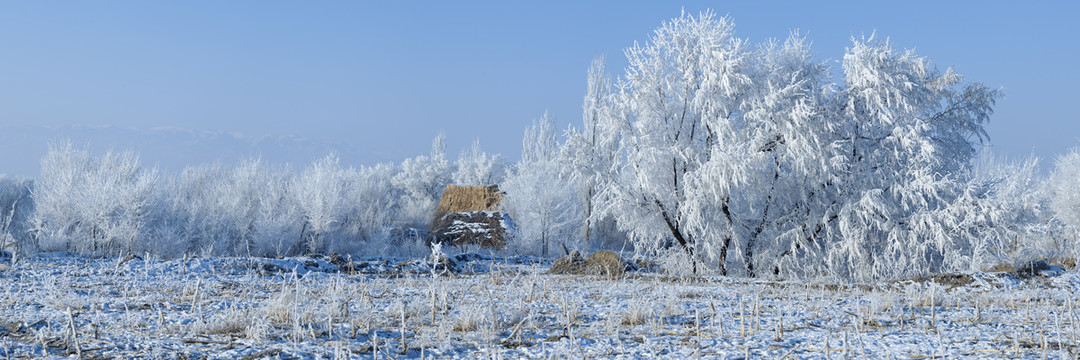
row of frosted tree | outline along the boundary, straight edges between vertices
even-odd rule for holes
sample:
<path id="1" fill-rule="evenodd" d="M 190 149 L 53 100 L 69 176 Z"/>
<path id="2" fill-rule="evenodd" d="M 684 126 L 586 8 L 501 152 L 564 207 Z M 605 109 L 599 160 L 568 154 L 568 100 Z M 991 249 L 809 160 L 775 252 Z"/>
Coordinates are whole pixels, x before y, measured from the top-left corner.
<path id="1" fill-rule="evenodd" d="M 332 155 L 298 170 L 251 161 L 229 169 L 220 165 L 189 168 L 174 176 L 141 166 L 133 154 L 111 154 L 97 157 L 69 146 L 54 147 L 42 161 L 42 176 L 35 181 L 0 179 L 0 204 L 5 211 L 0 240 L 35 251 L 61 250 L 103 256 L 131 253 L 269 256 L 333 252 L 368 255 L 392 255 L 424 252 L 424 231 L 446 184 L 473 185 L 498 184 L 507 196 L 502 206 L 518 226 L 506 253 L 556 256 L 568 249 L 614 249 L 654 257 L 674 271 L 754 277 L 828 277 L 859 281 L 981 269 L 998 263 L 1078 256 L 1077 230 L 1080 225 L 1080 152 L 1060 156 L 1050 177 L 1040 178 L 1035 160 L 1008 163 L 986 155 L 988 123 L 1000 91 L 966 81 L 950 68 L 942 71 L 912 51 L 900 51 L 873 37 L 854 40 L 836 68 L 815 59 L 808 40 L 795 33 L 786 40 L 751 44 L 735 36 L 731 20 L 706 13 L 672 19 L 656 29 L 649 41 L 625 50 L 629 65 L 623 74 L 610 79 L 600 58 L 589 68 L 582 123 L 560 132 L 546 114 L 524 132 L 522 159 L 514 165 L 482 150 L 477 142 L 453 163 L 446 159 L 442 136 L 435 139 L 431 153 L 393 164 L 344 168 Z"/>
<path id="2" fill-rule="evenodd" d="M 34 182 L 4 179 L 5 201 L 20 202 L 12 213 L 12 241 L 25 252 L 46 251 L 67 251 L 98 256 L 114 256 L 151 254 L 168 257 L 187 255 L 276 256 L 340 253 L 363 255 L 407 255 L 423 248 L 427 229 L 443 187 L 450 183 L 478 184 L 492 182 L 501 164 L 498 157 L 486 154 L 475 147 L 454 163 L 447 161 L 441 136 L 435 140 L 431 156 L 418 156 L 398 166 L 385 164 L 355 168 L 342 166 L 333 154 L 298 170 L 251 160 L 234 167 L 218 165 L 188 167 L 178 174 L 168 174 L 143 166 L 133 153 L 110 153 L 98 157 L 68 144 L 52 147 L 42 161 L 41 177 Z"/>

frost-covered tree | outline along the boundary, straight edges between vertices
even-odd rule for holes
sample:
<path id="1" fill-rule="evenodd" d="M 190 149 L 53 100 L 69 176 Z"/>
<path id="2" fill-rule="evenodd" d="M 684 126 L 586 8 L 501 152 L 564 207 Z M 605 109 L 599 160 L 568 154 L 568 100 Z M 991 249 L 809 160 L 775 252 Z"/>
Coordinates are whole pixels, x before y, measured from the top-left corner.
<path id="1" fill-rule="evenodd" d="M 396 218 L 399 207 L 398 200 L 400 196 L 392 185 L 391 180 L 397 171 L 394 166 L 386 164 L 381 164 L 370 167 L 361 167 L 355 172 L 355 176 L 350 183 L 350 195 L 348 200 L 351 204 L 346 223 L 346 234 L 356 242 L 343 249 L 345 252 L 356 253 L 364 252 L 371 253 L 368 249 L 375 245 L 384 245 L 389 246 L 386 232 Z"/>
<path id="2" fill-rule="evenodd" d="M 1061 243 L 1056 235 L 1061 224 L 1053 218 L 1052 203 L 1046 188 L 1037 173 L 1039 159 L 1031 158 L 1021 161 L 1007 161 L 984 154 L 976 159 L 973 172 L 960 194 L 950 203 L 948 217 L 952 220 L 948 225 L 961 237 L 972 239 L 972 260 L 968 270 L 977 271 L 1002 262 L 1015 264 L 1031 260 L 1030 256 L 1045 256 L 1071 248 L 1068 243 Z"/>
<path id="3" fill-rule="evenodd" d="M 36 208 L 33 224 L 43 250 L 65 250 L 100 256 L 141 253 L 147 240 L 140 237 L 150 209 L 157 182 L 157 171 L 143 169 L 134 153 L 108 153 L 99 158 L 91 156 L 88 151 L 74 149 L 70 143 L 60 147 L 52 145 L 41 163 L 41 178 L 35 185 L 33 192 Z"/>
<path id="4" fill-rule="evenodd" d="M 173 239 L 174 250 L 161 249 L 160 252 L 175 252 L 174 257 L 183 254 L 258 256 L 278 256 L 293 255 L 303 251 L 301 231 L 305 223 L 304 214 L 295 193 L 295 175 L 287 168 L 275 168 L 255 159 L 245 161 L 232 169 L 219 165 L 188 167 L 173 181 L 167 196 L 167 208 L 158 219 L 155 236 L 162 239 Z"/>
<path id="5" fill-rule="evenodd" d="M 227 232 L 220 235 L 218 248 L 225 254 L 248 254 L 254 241 L 255 231 L 254 225 L 257 220 L 261 203 L 261 194 L 263 190 L 263 179 L 268 178 L 272 170 L 259 159 L 252 159 L 230 170 L 229 182 L 217 190 L 227 192 L 218 198 L 221 213 L 230 214 L 223 218 L 231 220 L 228 224 Z"/>
<path id="6" fill-rule="evenodd" d="M 557 244 L 565 248 L 579 248 L 585 245 L 575 233 L 581 225 L 580 204 L 574 188 L 567 185 L 569 178 L 562 170 L 565 166 L 560 158 L 560 148 L 556 135 L 554 119 L 547 113 L 524 132 L 522 159 L 509 173 L 501 188 L 506 192 L 505 207 L 517 226 L 517 235 L 514 246 L 525 251 L 531 251 L 543 256 L 550 256 L 553 246 Z"/>
<path id="7" fill-rule="evenodd" d="M 1067 241 L 1072 249 L 1077 252 L 1072 256 L 1080 256 L 1080 206 L 1080 150 L 1072 149 L 1066 154 L 1059 156 L 1055 161 L 1055 167 L 1047 182 L 1051 208 L 1055 218 L 1061 221 L 1066 227 Z"/>
<path id="8" fill-rule="evenodd" d="M 35 251 L 29 232 L 29 220 L 32 215 L 34 205 L 31 193 L 33 182 L 28 179 L 14 178 L 0 175 L 0 250 L 7 250 L 26 255 Z"/>
<path id="9" fill-rule="evenodd" d="M 505 172 L 503 161 L 501 157 L 497 154 L 489 154 L 483 151 L 478 138 L 468 149 L 462 151 L 455 165 L 456 169 L 452 176 L 452 180 L 455 185 L 468 186 L 480 186 L 500 183 Z"/>
<path id="10" fill-rule="evenodd" d="M 733 224 L 727 197 L 715 202 L 693 202 L 692 198 L 703 195 L 689 188 L 701 169 L 716 152 L 714 146 L 739 146 L 735 144 L 719 144 L 718 139 L 735 130 L 734 123 L 728 120 L 737 114 L 750 85 L 746 64 L 748 54 L 744 42 L 734 37 L 734 27 L 730 20 L 705 13 L 697 17 L 686 15 L 663 24 L 644 46 L 636 45 L 626 51 L 629 65 L 619 84 L 619 94 L 610 131 L 620 131 L 620 151 L 612 180 L 607 182 L 599 199 L 602 212 L 614 217 L 640 250 L 653 252 L 676 246 L 684 251 L 696 266 L 700 236 L 711 236 L 694 231 L 688 215 L 709 220 L 712 225 L 695 227 L 720 235 L 721 249 L 726 250 Z"/>
<path id="11" fill-rule="evenodd" d="M 321 252 L 334 247 L 334 233 L 340 233 L 348 214 L 349 207 L 353 202 L 353 198 L 348 193 L 351 186 L 350 181 L 354 174 L 350 171 L 341 167 L 336 156 L 332 154 L 317 161 L 301 173 L 295 184 L 295 190 L 301 206 L 304 210 L 307 228 L 306 233 L 307 250 L 313 253 Z"/>
<path id="12" fill-rule="evenodd" d="M 219 165 L 189 167 L 167 187 L 163 209 L 154 213 L 150 231 L 154 239 L 159 239 L 155 253 L 176 256 L 185 253 L 209 255 L 280 256 L 327 252 L 366 253 L 371 245 L 385 250 L 384 244 L 372 244 L 384 240 L 386 229 L 394 220 L 400 195 L 390 182 L 397 169 L 389 164 L 357 169 L 342 168 L 336 156 L 330 155 L 318 160 L 298 174 L 285 167 L 269 166 L 258 160 L 246 161 L 232 169 Z"/>
<path id="13" fill-rule="evenodd" d="M 942 213 L 958 195 L 979 143 L 986 139 L 985 126 L 999 92 L 977 84 L 962 84 L 962 77 L 950 69 L 940 73 L 928 61 L 911 51 L 897 52 L 886 42 L 871 39 L 856 40 L 843 59 L 844 82 L 836 99 L 835 121 L 839 130 L 834 146 L 838 149 L 833 160 L 838 166 L 828 184 L 838 190 L 836 210 L 825 216 L 821 228 L 828 227 L 837 239 L 828 242 L 826 261 L 830 272 L 840 277 L 865 279 L 916 275 L 965 267 L 970 264 L 972 253 L 971 238 L 955 236 Z"/>
<path id="14" fill-rule="evenodd" d="M 718 130 L 712 133 L 706 163 L 688 180 L 691 195 L 684 213 L 692 229 L 704 240 L 699 243 L 704 260 L 716 261 L 721 274 L 729 273 L 729 249 L 738 245 L 745 274 L 752 277 L 757 275 L 755 263 L 771 264 L 791 238 L 792 230 L 802 225 L 795 210 L 807 207 L 805 194 L 812 190 L 809 185 L 828 174 L 829 126 L 823 110 L 826 67 L 814 61 L 807 41 L 793 33 L 784 43 L 770 41 L 754 50 L 744 67 L 749 85 L 740 95 L 736 111 L 724 111 L 725 115 L 708 119 L 706 127 Z"/>
<path id="15" fill-rule="evenodd" d="M 215 249 L 220 252 L 232 248 L 231 241 L 222 238 L 230 235 L 231 221 L 235 215 L 231 206 L 224 206 L 225 199 L 230 199 L 227 189 L 231 175 L 219 164 L 211 166 L 190 166 L 185 168 L 177 178 L 164 183 L 165 193 L 171 194 L 164 203 L 161 210 L 164 216 L 154 229 L 156 239 L 173 244 L 171 251 L 178 255 L 193 253 L 204 253 L 209 249 Z"/>
<path id="16" fill-rule="evenodd" d="M 1050 188 L 1053 194 L 1051 203 L 1056 217 L 1072 228 L 1080 228 L 1080 151 L 1073 149 L 1066 154 L 1059 156 L 1055 162 L 1055 167 L 1049 179 Z"/>
<path id="17" fill-rule="evenodd" d="M 254 230 L 253 239 L 254 255 L 261 256 L 279 256 L 294 255 L 301 250 L 305 222 L 303 208 L 297 198 L 299 194 L 294 191 L 294 184 L 297 180 L 291 169 L 287 166 L 275 167 L 269 166 L 261 179 L 262 189 L 259 193 L 259 199 L 252 226 Z"/>
<path id="18" fill-rule="evenodd" d="M 402 193 L 400 219 L 414 228 L 425 228 L 429 226 L 432 216 L 444 189 L 450 182 L 450 165 L 446 158 L 445 151 L 445 135 L 440 133 L 433 142 L 430 156 L 419 156 L 405 160 L 401 165 L 401 171 L 392 177 L 392 184 Z"/>
<path id="19" fill-rule="evenodd" d="M 397 170 L 391 165 L 383 165 L 353 169 L 341 168 L 335 155 L 320 160 L 300 174 L 297 183 L 297 194 L 305 213 L 309 251 L 321 253 L 332 252 L 360 253 L 371 247 L 382 247 L 389 240 L 387 232 L 397 211 L 397 200 L 400 196 L 390 182 Z"/>
<path id="20" fill-rule="evenodd" d="M 830 275 L 850 279 L 892 277 L 970 267 L 979 249 L 978 226 L 957 230 L 951 226 L 962 222 L 953 215 L 969 210 L 963 198 L 990 207 L 993 193 L 973 191 L 970 162 L 987 136 L 983 128 L 999 93 L 976 83 L 967 85 L 951 68 L 942 73 L 912 52 L 898 52 L 873 38 L 855 42 L 844 59 L 842 84 L 833 84 L 827 67 L 814 60 L 808 41 L 795 34 L 782 43 L 773 40 L 753 49 L 735 37 L 731 21 L 705 13 L 696 17 L 685 15 L 661 25 L 647 43 L 627 49 L 629 65 L 610 103 L 609 121 L 599 121 L 601 133 L 617 139 L 618 147 L 597 199 L 605 213 L 614 216 L 640 251 L 658 253 L 680 248 L 696 269 L 700 261 L 726 275 L 740 262 L 747 277 L 772 273 L 785 276 Z M 587 148 L 587 137 L 573 133 L 573 148 Z M 576 160 L 596 158 L 587 151 L 574 150 Z"/>
<path id="21" fill-rule="evenodd" d="M 622 242 L 623 236 L 618 232 L 613 218 L 596 213 L 595 199 L 600 192 L 601 187 L 610 180 L 611 170 L 618 152 L 619 133 L 616 118 L 612 113 L 614 109 L 613 103 L 612 84 L 605 72 L 605 59 L 601 57 L 594 60 L 588 70 L 586 93 L 583 104 L 582 129 L 568 129 L 566 142 L 562 148 L 562 157 L 567 165 L 569 180 L 576 185 L 582 207 L 583 224 L 581 230 L 584 242 L 588 244 L 595 242 L 597 247 L 609 247 Z"/>

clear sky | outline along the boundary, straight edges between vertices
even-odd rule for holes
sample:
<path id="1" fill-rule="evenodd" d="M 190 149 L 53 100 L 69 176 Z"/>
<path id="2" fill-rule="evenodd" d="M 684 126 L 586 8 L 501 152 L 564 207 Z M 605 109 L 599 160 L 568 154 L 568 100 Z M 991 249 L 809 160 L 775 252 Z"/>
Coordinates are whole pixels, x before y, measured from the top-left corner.
<path id="1" fill-rule="evenodd" d="M 345 149 L 353 166 L 402 159 L 427 152 L 431 139 L 440 131 L 447 133 L 450 157 L 478 137 L 486 150 L 517 161 L 523 129 L 548 109 L 563 127 L 580 122 L 586 70 L 592 58 L 606 54 L 611 74 L 618 75 L 626 65 L 622 49 L 646 38 L 663 20 L 708 9 L 733 17 L 738 35 L 756 44 L 768 38 L 782 38 L 796 28 L 810 37 L 821 60 L 841 58 L 852 37 L 875 31 L 903 49 L 913 47 L 940 67 L 953 66 L 968 79 L 1006 90 L 989 127 L 994 153 L 1016 158 L 1034 154 L 1046 160 L 1080 143 L 1078 109 L 1080 9 L 1077 2 L 918 1 L 846 2 L 689 1 L 685 2 L 586 1 L 494 2 L 448 1 L 194 1 L 174 2 L 152 1 L 0 1 L 0 143 L 0 173 L 35 177 L 44 142 L 60 134 L 94 146 L 142 149 L 148 143 L 130 139 L 155 130 L 154 142 L 168 142 L 162 127 L 179 134 L 208 134 L 235 139 L 296 138 L 310 149 Z M 235 157 L 235 151 L 215 151 L 216 142 L 189 136 L 175 141 L 196 144 L 202 155 L 185 158 L 186 149 L 167 156 L 144 153 L 143 161 L 175 168 L 186 162 L 201 163 L 216 156 Z M 263 154 L 263 160 L 304 162 L 283 152 Z M 98 136 L 101 128 L 123 129 L 122 135 Z"/>

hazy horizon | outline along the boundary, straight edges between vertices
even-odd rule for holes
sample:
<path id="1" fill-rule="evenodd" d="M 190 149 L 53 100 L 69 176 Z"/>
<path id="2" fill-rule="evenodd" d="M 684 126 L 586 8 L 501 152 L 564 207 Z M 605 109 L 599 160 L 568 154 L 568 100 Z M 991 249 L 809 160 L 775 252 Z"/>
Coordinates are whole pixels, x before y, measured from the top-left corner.
<path id="1" fill-rule="evenodd" d="M 682 4 L 623 2 L 557 3 L 357 3 L 301 4 L 282 2 L 183 3 L 100 2 L 58 4 L 8 3 L 0 7 L 0 52 L 7 66 L 0 68 L 0 174 L 36 177 L 38 162 L 50 142 L 67 138 L 94 151 L 129 150 L 141 153 L 144 164 L 172 169 L 218 161 L 226 164 L 250 157 L 301 167 L 333 150 L 349 167 L 396 161 L 427 153 L 433 136 L 446 132 L 448 157 L 453 158 L 477 138 L 488 153 L 499 153 L 511 163 L 520 157 L 522 131 L 547 110 L 557 118 L 559 128 L 580 124 L 586 70 L 593 57 L 606 56 L 610 75 L 619 76 L 626 64 L 622 49 L 646 41 L 654 28 L 683 11 L 694 13 L 710 9 L 733 18 L 737 36 L 758 43 L 769 38 L 782 38 L 796 29 L 813 41 L 818 58 L 835 67 L 852 38 L 875 33 L 901 49 L 913 48 L 941 69 L 952 66 L 967 79 L 1005 90 L 988 127 L 993 154 L 1013 158 L 1040 156 L 1044 170 L 1055 156 L 1079 144 L 1080 125 L 1069 102 L 1078 92 L 1068 85 L 1080 77 L 1072 62 L 1080 48 L 1071 38 L 1080 28 L 1071 18 L 1078 6 L 1074 3 L 982 4 L 924 2 L 796 4 L 778 2 L 726 3 L 689 1 Z"/>

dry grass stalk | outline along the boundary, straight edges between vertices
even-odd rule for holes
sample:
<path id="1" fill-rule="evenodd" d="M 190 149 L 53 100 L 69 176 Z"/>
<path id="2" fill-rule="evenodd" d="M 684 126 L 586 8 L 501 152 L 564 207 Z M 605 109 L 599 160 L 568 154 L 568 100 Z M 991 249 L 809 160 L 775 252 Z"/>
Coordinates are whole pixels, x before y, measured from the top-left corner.
<path id="1" fill-rule="evenodd" d="M 167 332 L 169 331 L 165 317 L 163 313 L 162 306 L 158 306 L 157 311 L 158 309 L 159 320 L 160 318 L 161 327 Z"/>
<path id="2" fill-rule="evenodd" d="M 698 309 L 695 309 L 695 333 L 697 338 L 698 344 L 699 347 L 701 343 L 701 333 L 700 318 L 700 314 Z"/>
<path id="3" fill-rule="evenodd" d="M 781 314 L 779 318 L 779 323 L 777 327 L 776 341 L 779 342 L 782 340 L 783 336 L 783 314 Z"/>
<path id="4" fill-rule="evenodd" d="M 69 321 L 69 328 L 71 332 L 71 339 L 75 349 L 76 354 L 78 358 L 82 358 L 81 350 L 78 339 L 77 334 L 77 330 L 74 323 L 72 312 L 69 307 L 67 310 L 67 317 Z"/>
<path id="5" fill-rule="evenodd" d="M 739 313 L 740 321 L 740 337 L 745 339 L 746 333 L 746 326 L 745 321 L 746 317 L 745 312 L 745 305 L 741 296 L 740 299 L 740 315 Z"/>
<path id="6" fill-rule="evenodd" d="M 829 335 L 825 335 L 827 336 L 824 336 L 825 344 L 825 356 L 826 360 L 831 360 L 831 351 L 829 341 Z"/>
<path id="7" fill-rule="evenodd" d="M 401 341 L 402 347 L 401 354 L 404 355 L 407 353 L 406 330 L 406 305 L 403 301 L 401 304 L 401 318 L 400 316 L 401 324 L 400 330 L 401 336 Z"/>
<path id="8" fill-rule="evenodd" d="M 930 301 L 931 313 L 931 328 L 935 328 L 936 318 L 935 294 L 935 293 L 932 288 Z"/>
<path id="9" fill-rule="evenodd" d="M 754 315 L 754 320 L 753 318 L 754 324 L 753 331 L 751 332 L 751 336 L 755 335 L 760 329 L 760 292 L 755 298 L 753 309 Z"/>

